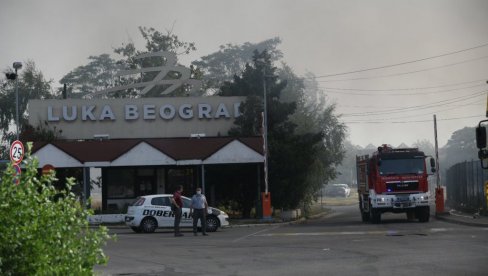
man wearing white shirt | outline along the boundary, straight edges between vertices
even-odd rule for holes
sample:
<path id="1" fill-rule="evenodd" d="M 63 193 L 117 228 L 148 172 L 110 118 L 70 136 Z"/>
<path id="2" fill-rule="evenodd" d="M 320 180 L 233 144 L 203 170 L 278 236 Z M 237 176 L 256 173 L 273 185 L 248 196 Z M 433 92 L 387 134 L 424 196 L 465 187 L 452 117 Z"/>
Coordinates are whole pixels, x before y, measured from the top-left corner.
<path id="1" fill-rule="evenodd" d="M 201 223 L 202 235 L 207 236 L 206 229 L 206 218 L 207 210 L 208 206 L 206 198 L 201 192 L 201 188 L 197 188 L 196 190 L 196 194 L 192 196 L 190 207 L 190 214 L 193 218 L 193 231 L 195 236 L 197 236 L 197 229 L 198 219 L 200 219 Z"/>

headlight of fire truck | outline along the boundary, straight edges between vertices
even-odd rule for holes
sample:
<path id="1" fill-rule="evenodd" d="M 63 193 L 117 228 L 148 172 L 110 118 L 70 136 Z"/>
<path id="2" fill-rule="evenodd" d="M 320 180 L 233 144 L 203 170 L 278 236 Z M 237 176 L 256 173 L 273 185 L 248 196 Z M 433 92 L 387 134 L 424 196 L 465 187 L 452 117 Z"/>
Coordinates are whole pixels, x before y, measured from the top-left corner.
<path id="1" fill-rule="evenodd" d="M 386 198 L 382 197 L 378 197 L 376 200 L 376 202 L 386 202 Z"/>

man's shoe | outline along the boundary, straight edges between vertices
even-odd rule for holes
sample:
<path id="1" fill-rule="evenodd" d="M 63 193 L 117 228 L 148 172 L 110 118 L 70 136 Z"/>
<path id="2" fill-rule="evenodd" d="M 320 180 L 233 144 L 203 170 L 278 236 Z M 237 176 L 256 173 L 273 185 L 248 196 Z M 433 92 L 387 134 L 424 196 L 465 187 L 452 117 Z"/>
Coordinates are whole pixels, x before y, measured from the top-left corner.
<path id="1" fill-rule="evenodd" d="M 204 236 L 208 236 L 208 234 L 206 233 L 201 234 Z"/>
<path id="2" fill-rule="evenodd" d="M 185 236 L 181 233 L 177 233 L 179 234 L 175 234 L 175 237 L 178 237 Z"/>

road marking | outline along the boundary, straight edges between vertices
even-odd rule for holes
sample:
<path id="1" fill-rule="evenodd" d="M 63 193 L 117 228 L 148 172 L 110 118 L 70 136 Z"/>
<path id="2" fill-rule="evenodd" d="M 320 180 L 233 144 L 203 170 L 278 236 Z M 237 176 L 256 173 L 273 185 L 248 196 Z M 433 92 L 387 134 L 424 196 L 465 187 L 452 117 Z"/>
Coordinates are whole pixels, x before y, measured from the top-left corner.
<path id="1" fill-rule="evenodd" d="M 269 237 L 274 237 L 305 236 L 341 236 L 364 235 L 374 235 L 397 236 L 410 236 L 414 235 L 419 236 L 427 236 L 427 233 L 435 233 L 446 232 L 451 231 L 456 229 L 440 228 L 433 228 L 420 231 L 398 230 L 384 230 L 362 231 L 341 231 L 319 232 L 296 232 L 274 233 L 267 233 L 261 234 L 262 231 L 250 235 L 248 236 Z"/>
<path id="2" fill-rule="evenodd" d="M 445 228 L 431 228 L 430 231 L 435 233 L 436 232 L 446 232 L 449 230 Z"/>
<path id="3" fill-rule="evenodd" d="M 233 243 L 238 242 L 252 236 L 256 236 L 257 234 L 272 230 L 273 230 L 280 227 L 279 225 L 277 226 L 275 226 L 271 228 L 264 229 L 248 235 L 242 237 L 234 240 L 232 241 Z"/>
<path id="4" fill-rule="evenodd" d="M 468 229 L 450 228 L 429 228 L 431 229 L 417 230 L 419 231 L 405 230 L 383 230 L 361 231 L 332 231 L 324 232 L 295 232 L 273 233 L 261 233 L 265 231 L 260 231 L 250 235 L 246 236 L 247 237 L 253 236 L 260 237 L 280 237 L 303 236 L 348 236 L 371 235 L 400 236 L 427 236 L 430 234 L 450 232 L 455 231 L 455 232 L 474 231 L 488 231 L 488 228 L 472 228 Z M 270 230 L 274 229 L 266 229 L 266 231 Z"/>
<path id="5" fill-rule="evenodd" d="M 263 237 L 284 236 L 324 236 L 345 235 L 385 235 L 393 233 L 390 231 L 342 231 L 340 232 L 312 232 L 304 233 L 306 232 L 288 233 L 270 233 L 266 234 L 254 235 L 255 236 Z"/>

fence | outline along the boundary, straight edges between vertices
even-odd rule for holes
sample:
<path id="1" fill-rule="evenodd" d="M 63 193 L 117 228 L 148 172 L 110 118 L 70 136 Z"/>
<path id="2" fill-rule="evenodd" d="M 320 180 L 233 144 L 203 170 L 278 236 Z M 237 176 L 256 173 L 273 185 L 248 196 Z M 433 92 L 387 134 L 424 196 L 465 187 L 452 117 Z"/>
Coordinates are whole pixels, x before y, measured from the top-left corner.
<path id="1" fill-rule="evenodd" d="M 488 181 L 488 170 L 484 170 L 481 168 L 479 160 L 477 161 L 467 161 L 453 165 L 447 170 L 446 177 L 446 188 L 447 198 L 446 205 L 460 210 L 469 211 L 481 211 L 485 214 L 487 214 L 487 206 L 486 197 L 484 189 L 484 185 L 485 181 Z"/>

